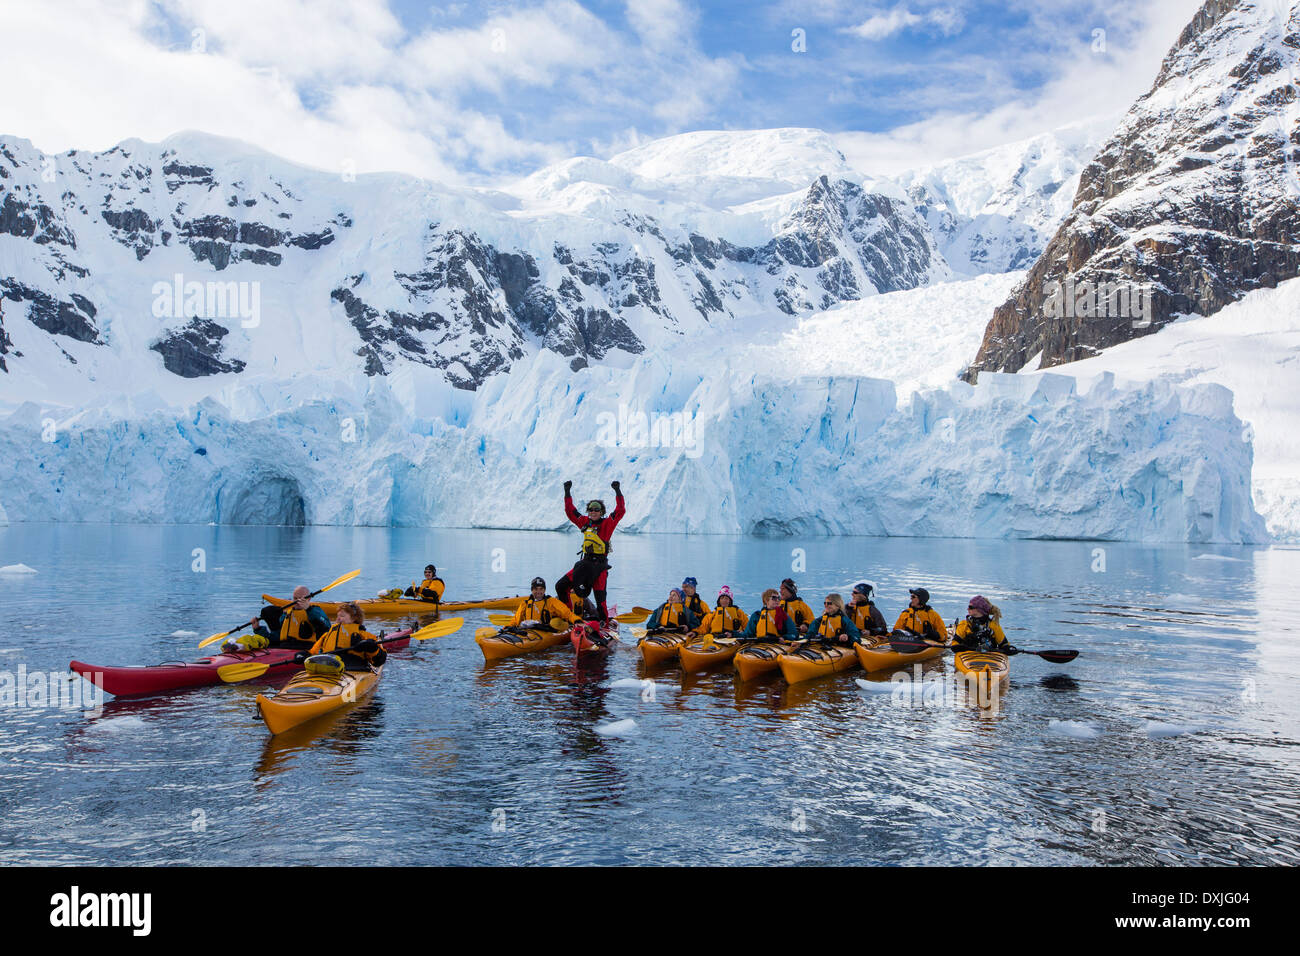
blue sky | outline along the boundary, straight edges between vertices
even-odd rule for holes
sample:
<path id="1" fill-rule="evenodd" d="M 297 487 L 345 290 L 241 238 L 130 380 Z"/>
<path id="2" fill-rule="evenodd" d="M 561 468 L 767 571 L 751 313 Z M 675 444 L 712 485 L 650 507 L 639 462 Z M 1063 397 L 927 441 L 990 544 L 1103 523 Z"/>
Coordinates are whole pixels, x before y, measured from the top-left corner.
<path id="1" fill-rule="evenodd" d="M 8 52 L 0 77 L 16 81 L 37 71 L 48 79 L 28 97 L 6 97 L 0 108 L 0 132 L 29 137 L 42 149 L 103 148 L 130 136 L 155 140 L 186 127 L 242 138 L 296 160 L 328 168 L 345 159 L 361 170 L 397 169 L 451 182 L 492 182 L 577 153 L 604 156 L 652 138 L 697 129 L 808 126 L 830 131 L 853 161 L 871 173 L 891 171 L 1020 138 L 1100 114 L 1118 114 L 1144 91 L 1199 0 L 1055 0 L 1049 5 L 1021 0 L 922 0 L 874 2 L 839 0 L 717 0 L 524 0 L 514 3 L 431 3 L 412 0 L 61 0 L 56 4 L 20 4 L 13 21 L 26 42 Z M 805 51 L 795 51 L 795 30 L 801 30 Z M 1105 30 L 1104 49 L 1093 41 L 1096 30 Z"/>

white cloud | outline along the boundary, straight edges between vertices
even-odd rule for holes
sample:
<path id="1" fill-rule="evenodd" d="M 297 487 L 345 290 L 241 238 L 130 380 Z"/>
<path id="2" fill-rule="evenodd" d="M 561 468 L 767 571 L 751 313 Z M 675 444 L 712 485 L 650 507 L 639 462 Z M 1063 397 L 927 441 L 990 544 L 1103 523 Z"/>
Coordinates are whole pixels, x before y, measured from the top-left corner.
<path id="1" fill-rule="evenodd" d="M 920 27 L 948 36 L 960 31 L 965 26 L 965 16 L 956 7 L 944 6 L 914 14 L 907 5 L 901 3 L 888 10 L 874 13 L 865 20 L 854 26 L 845 28 L 841 31 L 871 41 L 876 41 L 888 38 L 904 31 Z"/>
<path id="2" fill-rule="evenodd" d="M 1059 39 L 1057 45 L 1044 53 L 1053 77 L 1034 91 L 1000 97 L 996 105 L 978 110 L 945 109 L 942 104 L 967 91 L 948 90 L 941 83 L 916 94 L 918 100 L 934 107 L 920 119 L 881 133 L 849 132 L 836 134 L 836 143 L 858 170 L 875 175 L 889 175 L 1018 140 L 1094 117 L 1113 116 L 1117 120 L 1152 84 L 1164 57 L 1201 4 L 1201 0 L 1162 0 L 1137 9 L 1123 0 L 1108 0 L 1109 5 L 1096 15 L 1096 27 L 1108 30 L 1107 52 L 1101 56 L 1091 51 L 1088 23 L 1063 24 L 1052 19 L 1052 12 L 1026 4 L 1034 18 L 1033 35 Z M 986 61 L 985 89 L 1016 90 L 1004 70 L 1017 63 L 994 58 Z M 977 68 L 972 64 L 963 71 L 975 77 Z"/>

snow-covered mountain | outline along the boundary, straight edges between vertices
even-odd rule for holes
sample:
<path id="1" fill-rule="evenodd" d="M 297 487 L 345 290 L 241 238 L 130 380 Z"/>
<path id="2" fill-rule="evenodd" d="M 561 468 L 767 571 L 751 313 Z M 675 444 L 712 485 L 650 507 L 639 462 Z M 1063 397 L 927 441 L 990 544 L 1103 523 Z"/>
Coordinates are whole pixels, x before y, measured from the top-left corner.
<path id="1" fill-rule="evenodd" d="M 1046 368 L 1096 355 L 1100 349 L 1156 331 L 1180 314 L 1213 314 L 1253 289 L 1271 287 L 1300 273 L 1300 107 L 1295 80 L 1300 63 L 1300 3 L 1295 0 L 1209 0 L 1197 13 L 1166 58 L 1151 90 L 1137 101 L 1082 176 L 1075 205 L 1020 289 L 994 313 L 968 378 L 984 369 L 1014 371 L 1038 361 Z"/>
<path id="2" fill-rule="evenodd" d="M 731 137 L 733 152 L 700 145 L 698 134 L 628 152 L 608 162 L 583 158 L 540 172 L 508 192 L 450 190 L 405 176 L 343 177 L 293 166 L 247 146 L 191 133 L 157 145 L 129 142 L 102 153 L 45 157 L 24 141 L 0 138 L 0 292 L 8 302 L 0 351 L 7 372 L 39 391 L 39 380 L 89 378 L 102 391 L 157 377 L 163 370 L 185 378 L 241 373 L 279 378 L 315 370 L 378 375 L 411 363 L 439 369 L 455 387 L 472 389 L 537 349 L 554 350 L 576 368 L 611 356 L 670 346 L 686 334 L 768 312 L 805 313 L 880 292 L 918 287 L 949 275 L 927 229 L 896 185 L 853 181 L 841 155 L 816 131 L 770 131 Z M 216 283 L 260 307 L 257 320 L 188 296 L 189 282 Z M 182 293 L 160 308 L 168 284 Z"/>
<path id="3" fill-rule="evenodd" d="M 1072 206 L 1081 172 L 1114 128 L 1117 118 L 1112 116 L 1075 123 L 1041 135 L 910 172 L 897 178 L 920 213 L 925 217 L 948 264 L 959 274 L 975 275 L 1028 269 L 1039 257 Z"/>

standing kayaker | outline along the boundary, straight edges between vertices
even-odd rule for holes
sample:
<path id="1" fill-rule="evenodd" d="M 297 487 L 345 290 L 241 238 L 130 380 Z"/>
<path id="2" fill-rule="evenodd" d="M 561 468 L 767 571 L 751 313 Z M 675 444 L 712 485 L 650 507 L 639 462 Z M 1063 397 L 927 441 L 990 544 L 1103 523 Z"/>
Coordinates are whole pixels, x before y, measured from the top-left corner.
<path id="1" fill-rule="evenodd" d="M 652 613 L 646 624 L 647 634 L 668 633 L 685 633 L 699 626 L 699 618 L 685 605 L 683 592 L 677 588 L 669 591 L 668 600 Z"/>
<path id="2" fill-rule="evenodd" d="M 230 647 L 252 649 L 270 646 L 294 648 L 308 648 L 330 628 L 330 622 L 323 610 L 311 602 L 311 590 L 304 585 L 294 588 L 292 600 L 287 606 L 269 605 L 262 608 L 260 616 L 250 619 L 249 624 L 255 628 L 251 636 L 240 639 L 237 645 L 227 644 L 223 649 Z"/>
<path id="3" fill-rule="evenodd" d="M 683 604 L 701 621 L 710 613 L 711 609 L 708 604 L 697 593 L 698 581 L 694 576 L 686 576 L 683 581 L 681 588 L 683 595 Z"/>
<path id="4" fill-rule="evenodd" d="M 414 582 L 405 590 L 404 595 L 410 597 L 435 603 L 439 603 L 445 590 L 445 582 L 437 576 L 436 568 L 432 563 L 425 567 L 422 581 Z"/>
<path id="5" fill-rule="evenodd" d="M 536 576 L 531 582 L 529 598 L 520 604 L 507 627 L 516 627 L 527 622 L 535 622 L 556 631 L 566 630 L 580 619 L 564 602 L 555 597 L 547 595 L 545 579 Z"/>
<path id="6" fill-rule="evenodd" d="M 845 607 L 841 596 L 835 592 L 825 597 L 823 614 L 811 623 L 807 632 L 807 639 L 845 646 L 852 646 L 861 639 L 861 633 L 853 621 L 845 611 Z"/>
<path id="7" fill-rule="evenodd" d="M 610 540 L 615 529 L 625 513 L 625 504 L 619 481 L 612 481 L 611 486 L 616 496 L 615 512 L 607 516 L 605 503 L 597 498 L 588 502 L 585 516 L 576 511 L 571 494 L 572 481 L 564 481 L 565 513 L 569 520 L 583 532 L 583 543 L 579 560 L 557 583 L 557 595 L 567 603 L 570 589 L 575 589 L 584 596 L 594 593 L 600 622 L 608 621 L 606 598 L 607 575 L 610 568 L 608 557 L 612 550 Z"/>
<path id="8" fill-rule="evenodd" d="M 358 605 L 352 602 L 346 602 L 341 605 L 336 615 L 336 623 L 314 643 L 308 652 L 299 655 L 305 658 L 310 655 L 331 654 L 339 656 L 347 670 L 368 670 L 382 665 L 386 661 L 387 653 L 379 642 L 377 637 L 364 629 L 364 615 Z"/>
<path id="9" fill-rule="evenodd" d="M 872 600 L 873 586 L 865 581 L 854 586 L 848 611 L 855 625 L 862 634 L 878 636 L 886 635 L 889 629 L 882 613 Z"/>
<path id="10" fill-rule="evenodd" d="M 792 641 L 798 636 L 794 621 L 783 609 L 781 595 L 777 590 L 769 589 L 763 593 L 763 606 L 750 616 L 741 636 L 742 641 Z"/>
<path id="11" fill-rule="evenodd" d="M 909 589 L 910 598 L 909 605 L 900 615 L 895 625 L 894 631 L 904 631 L 932 641 L 947 643 L 949 637 L 946 626 L 942 618 L 929 604 L 930 596 L 928 590 L 921 588 Z"/>
<path id="12" fill-rule="evenodd" d="M 1000 625 L 1001 610 L 982 596 L 978 595 L 969 600 L 967 617 L 955 625 L 953 644 L 964 649 L 1015 653 L 1015 648 L 1010 643 Z"/>
<path id="13" fill-rule="evenodd" d="M 734 605 L 732 593 L 728 586 L 722 586 L 717 597 L 714 609 L 706 615 L 695 630 L 698 635 L 711 635 L 715 638 L 732 638 L 745 629 L 749 617 L 739 608 Z"/>
<path id="14" fill-rule="evenodd" d="M 809 605 L 798 597 L 797 587 L 793 579 L 787 578 L 782 581 L 780 587 L 781 606 L 786 615 L 793 619 L 795 628 L 800 635 L 805 634 L 814 617 L 814 613 Z"/>

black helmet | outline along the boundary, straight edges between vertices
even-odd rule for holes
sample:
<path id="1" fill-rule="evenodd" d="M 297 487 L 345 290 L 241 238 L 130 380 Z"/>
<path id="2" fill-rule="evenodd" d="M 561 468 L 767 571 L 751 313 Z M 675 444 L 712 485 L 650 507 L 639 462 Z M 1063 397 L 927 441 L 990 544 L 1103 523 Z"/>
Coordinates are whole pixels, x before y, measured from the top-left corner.
<path id="1" fill-rule="evenodd" d="M 545 590 L 546 584 L 544 579 L 540 577 L 535 577 L 531 583 L 530 588 L 537 587 L 541 587 Z"/>
<path id="2" fill-rule="evenodd" d="M 593 499 L 587 503 L 586 510 L 589 512 L 594 507 L 598 508 L 601 515 L 604 516 L 607 512 L 606 506 L 602 500 L 597 499 Z"/>
<path id="3" fill-rule="evenodd" d="M 930 595 L 927 589 L 921 588 L 909 589 L 909 593 L 918 597 L 922 605 L 929 605 Z"/>
<path id="4" fill-rule="evenodd" d="M 425 572 L 431 572 L 436 576 L 436 567 L 432 564 L 428 564 L 424 569 Z"/>
<path id="5" fill-rule="evenodd" d="M 870 598 L 873 592 L 873 587 L 870 583 L 862 582 L 855 585 L 853 589 L 853 594 L 861 594 L 866 597 Z"/>

